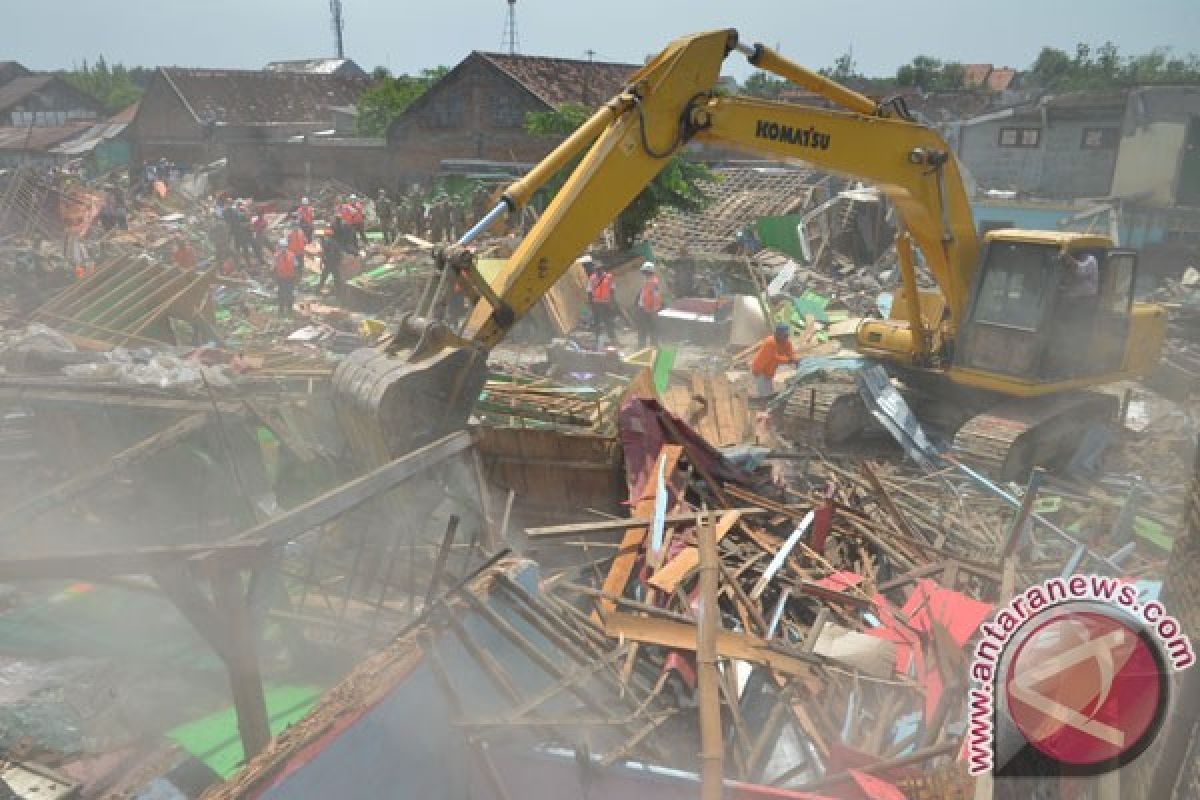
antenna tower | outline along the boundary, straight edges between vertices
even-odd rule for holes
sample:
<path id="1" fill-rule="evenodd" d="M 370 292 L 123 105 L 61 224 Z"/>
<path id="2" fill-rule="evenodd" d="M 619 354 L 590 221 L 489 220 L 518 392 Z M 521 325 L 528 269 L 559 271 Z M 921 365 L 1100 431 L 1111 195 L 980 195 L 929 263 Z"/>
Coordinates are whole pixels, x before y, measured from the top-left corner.
<path id="1" fill-rule="evenodd" d="M 344 20 L 342 4 L 342 0 L 329 0 L 329 4 L 331 17 L 331 26 L 334 37 L 337 59 L 344 59 Z"/>
<path id="2" fill-rule="evenodd" d="M 517 31 L 516 10 L 516 0 L 506 0 L 508 8 L 502 44 L 510 55 L 516 55 L 519 50 L 519 44 Z"/>

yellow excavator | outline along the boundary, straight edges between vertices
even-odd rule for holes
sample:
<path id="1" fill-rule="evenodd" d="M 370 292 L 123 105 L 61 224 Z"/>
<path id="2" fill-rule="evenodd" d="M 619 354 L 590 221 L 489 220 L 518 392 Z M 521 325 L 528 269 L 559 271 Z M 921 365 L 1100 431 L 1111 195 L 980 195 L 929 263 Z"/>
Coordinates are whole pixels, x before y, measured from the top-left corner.
<path id="1" fill-rule="evenodd" d="M 678 152 L 692 141 L 733 147 L 774 159 L 795 161 L 876 185 L 896 207 L 899 224 L 895 244 L 901 282 L 888 319 L 864 321 L 857 330 L 857 350 L 880 363 L 915 396 L 916 412 L 950 419 L 958 448 L 1008 478 L 1073 449 L 1087 426 L 1115 415 L 1117 399 L 1087 388 L 1146 374 L 1156 365 L 1165 335 L 1165 311 L 1133 300 L 1137 256 L 1101 236 L 1061 231 L 1000 230 L 977 236 L 957 160 L 939 133 L 912 119 L 901 99 L 876 101 L 785 59 L 762 44 L 743 45 L 734 30 L 719 30 L 679 38 L 629 78 L 629 84 L 526 175 L 507 188 L 498 204 L 456 244 L 438 255 L 444 292 L 452 279 L 464 284 L 477 302 L 458 330 L 418 313 L 406 316 L 386 349 L 357 351 L 335 373 L 335 404 L 356 448 L 393 458 L 464 424 L 486 376 L 486 355 L 557 281 L 577 257 Z M 568 179 L 498 275 L 488 282 L 477 271 L 468 245 L 506 214 L 521 210 L 541 186 L 578 158 Z M 836 109 L 800 106 L 724 94 L 716 89 L 723 61 L 736 50 L 753 65 L 826 98 Z M 839 437 L 855 426 L 828 416 L 847 404 L 822 400 L 820 425 Z M 818 416 L 815 391 L 797 393 L 810 421 Z M 935 290 L 917 287 L 918 257 L 938 286 Z M 437 308 L 436 295 L 421 311 Z"/>

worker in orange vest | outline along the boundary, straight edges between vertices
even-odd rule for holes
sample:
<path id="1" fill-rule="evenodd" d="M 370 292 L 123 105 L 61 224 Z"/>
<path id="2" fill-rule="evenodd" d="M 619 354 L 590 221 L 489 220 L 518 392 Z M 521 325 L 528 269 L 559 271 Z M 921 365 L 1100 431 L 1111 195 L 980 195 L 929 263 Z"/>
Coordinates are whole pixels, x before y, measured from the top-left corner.
<path id="1" fill-rule="evenodd" d="M 785 364 L 795 364 L 798 360 L 789 338 L 790 326 L 785 323 L 778 323 L 775 328 L 773 334 L 762 340 L 751 363 L 751 371 L 754 381 L 756 397 L 765 398 L 774 394 L 774 376 L 778 367 Z"/>
<path id="2" fill-rule="evenodd" d="M 278 290 L 278 307 L 280 316 L 291 316 L 294 302 L 294 288 L 298 274 L 293 253 L 289 248 L 289 243 L 286 238 L 282 238 L 278 241 L 278 245 L 274 260 L 274 269 Z"/>
<path id="3" fill-rule="evenodd" d="M 307 242 L 312 243 L 314 235 L 314 210 L 311 205 L 308 197 L 303 197 L 296 213 L 298 223 L 306 238 Z"/>
<path id="4" fill-rule="evenodd" d="M 656 273 L 655 265 L 650 261 L 645 261 L 640 268 L 643 278 L 643 282 L 638 294 L 635 313 L 635 322 L 638 332 L 638 349 L 645 348 L 649 341 L 658 344 L 657 314 L 664 306 L 660 280 Z"/>
<path id="5" fill-rule="evenodd" d="M 293 255 L 294 265 L 296 272 L 296 280 L 299 281 L 303 276 L 305 261 L 305 249 L 308 241 L 305 234 L 302 230 L 297 222 L 288 233 L 286 241 L 288 249 Z"/>
<path id="6" fill-rule="evenodd" d="M 613 295 L 613 276 L 603 264 L 597 264 L 588 284 L 588 292 L 595 318 L 596 332 L 596 346 L 600 347 L 600 330 L 602 326 L 609 338 L 612 345 L 617 345 L 617 338 L 615 328 L 616 305 Z"/>

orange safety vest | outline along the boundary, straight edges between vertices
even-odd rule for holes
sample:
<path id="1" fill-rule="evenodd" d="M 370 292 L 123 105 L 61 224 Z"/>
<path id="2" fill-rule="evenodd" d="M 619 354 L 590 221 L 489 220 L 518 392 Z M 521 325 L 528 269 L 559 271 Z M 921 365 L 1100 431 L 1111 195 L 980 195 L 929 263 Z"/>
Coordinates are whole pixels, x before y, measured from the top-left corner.
<path id="1" fill-rule="evenodd" d="M 296 273 L 294 260 L 291 252 L 287 250 L 283 250 L 275 255 L 275 273 L 278 278 L 285 279 L 293 279 Z"/>
<path id="2" fill-rule="evenodd" d="M 595 279 L 595 284 L 592 290 L 592 298 L 595 303 L 599 303 L 606 304 L 612 302 L 612 293 L 613 277 L 611 273 L 606 273 L 601 276 L 593 276 Z"/>
<path id="3" fill-rule="evenodd" d="M 789 363 L 797 358 L 789 340 L 781 345 L 772 334 L 761 341 L 758 350 L 751 363 L 751 372 L 755 375 L 773 378 L 778 366 Z"/>
<path id="4" fill-rule="evenodd" d="M 638 307 L 647 312 L 655 314 L 663 308 L 663 302 L 661 292 L 659 288 L 659 277 L 653 276 L 644 282 L 639 295 Z"/>
<path id="5" fill-rule="evenodd" d="M 288 232 L 288 247 L 287 249 L 299 255 L 303 253 L 307 244 L 307 240 L 303 232 L 299 228 L 294 228 Z"/>
<path id="6" fill-rule="evenodd" d="M 311 206 L 305 205 L 301 205 L 297 211 L 297 219 L 303 224 L 312 224 L 314 217 L 314 212 Z"/>
<path id="7" fill-rule="evenodd" d="M 351 206 L 352 220 L 352 224 L 359 225 L 363 223 L 365 218 L 364 215 L 364 205 L 360 202 L 356 202 Z"/>

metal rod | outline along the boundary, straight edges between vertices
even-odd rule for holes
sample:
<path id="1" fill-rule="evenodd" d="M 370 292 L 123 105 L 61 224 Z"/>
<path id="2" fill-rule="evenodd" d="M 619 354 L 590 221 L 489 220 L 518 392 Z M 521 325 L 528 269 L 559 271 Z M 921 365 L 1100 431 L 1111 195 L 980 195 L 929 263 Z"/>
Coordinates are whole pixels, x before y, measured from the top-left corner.
<path id="1" fill-rule="evenodd" d="M 462 235 L 456 244 L 459 246 L 465 246 L 477 238 L 489 228 L 498 219 L 508 210 L 508 204 L 502 200 L 471 228 Z"/>
<path id="2" fill-rule="evenodd" d="M 426 609 L 430 606 L 436 593 L 441 579 L 441 575 L 447 561 L 448 555 L 454 540 L 459 522 L 459 516 L 451 515 L 440 547 L 438 551 L 424 603 Z"/>

